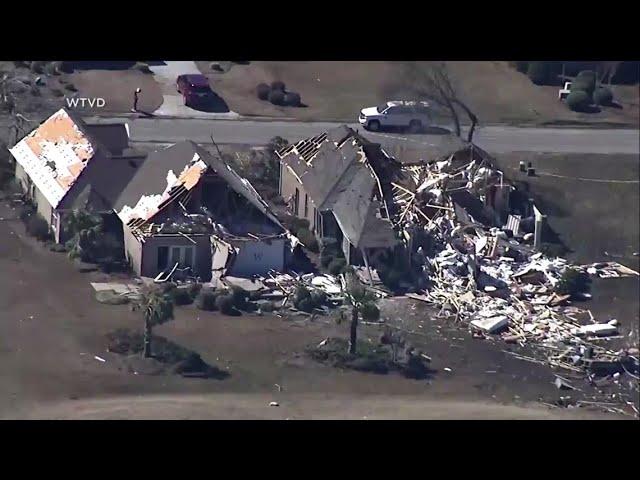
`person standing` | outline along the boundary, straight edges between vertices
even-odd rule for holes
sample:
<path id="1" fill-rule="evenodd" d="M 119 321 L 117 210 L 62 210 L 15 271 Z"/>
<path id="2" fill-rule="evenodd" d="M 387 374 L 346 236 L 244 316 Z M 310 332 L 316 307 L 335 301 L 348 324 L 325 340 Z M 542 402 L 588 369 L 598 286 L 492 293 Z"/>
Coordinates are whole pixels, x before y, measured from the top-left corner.
<path id="1" fill-rule="evenodd" d="M 141 88 L 136 88 L 135 92 L 134 93 L 134 98 L 132 112 L 137 112 L 138 110 L 138 105 L 139 95 L 141 92 L 142 91 Z"/>

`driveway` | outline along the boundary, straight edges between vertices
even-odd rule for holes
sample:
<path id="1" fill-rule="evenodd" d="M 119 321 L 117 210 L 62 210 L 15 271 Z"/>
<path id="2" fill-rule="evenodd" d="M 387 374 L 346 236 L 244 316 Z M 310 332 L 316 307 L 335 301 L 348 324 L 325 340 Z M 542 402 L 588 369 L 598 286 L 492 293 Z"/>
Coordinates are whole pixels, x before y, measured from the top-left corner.
<path id="1" fill-rule="evenodd" d="M 194 61 L 165 61 L 150 65 L 150 69 L 154 74 L 156 81 L 161 85 L 163 98 L 163 103 L 161 107 L 154 112 L 154 114 L 167 116 L 212 119 L 230 119 L 238 117 L 237 113 L 230 111 L 228 107 L 222 98 L 218 98 L 206 111 L 198 110 L 184 105 L 183 97 L 176 91 L 176 80 L 179 75 L 186 74 L 201 74 Z"/>

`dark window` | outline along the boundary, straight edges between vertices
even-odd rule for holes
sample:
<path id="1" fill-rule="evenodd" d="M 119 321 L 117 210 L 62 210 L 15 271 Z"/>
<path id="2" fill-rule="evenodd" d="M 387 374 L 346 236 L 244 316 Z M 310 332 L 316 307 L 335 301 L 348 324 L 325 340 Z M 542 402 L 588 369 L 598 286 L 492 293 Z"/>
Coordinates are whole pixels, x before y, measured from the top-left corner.
<path id="1" fill-rule="evenodd" d="M 186 247 L 184 250 L 184 265 L 189 267 L 193 267 L 193 247 Z"/>
<path id="2" fill-rule="evenodd" d="M 394 115 L 402 113 L 399 107 L 390 107 L 386 112 L 387 115 Z"/>
<path id="3" fill-rule="evenodd" d="M 308 196 L 309 195 L 305 194 L 304 215 L 305 219 L 308 215 Z"/>
<path id="4" fill-rule="evenodd" d="M 168 255 L 169 251 L 167 246 L 162 246 L 164 247 L 158 247 L 157 252 L 158 256 L 157 261 L 158 269 L 161 270 L 165 270 L 167 267 L 168 259 Z"/>
<path id="5" fill-rule="evenodd" d="M 297 216 L 299 213 L 299 196 L 300 198 L 299 189 L 297 188 L 295 189 L 294 202 L 294 214 Z"/>

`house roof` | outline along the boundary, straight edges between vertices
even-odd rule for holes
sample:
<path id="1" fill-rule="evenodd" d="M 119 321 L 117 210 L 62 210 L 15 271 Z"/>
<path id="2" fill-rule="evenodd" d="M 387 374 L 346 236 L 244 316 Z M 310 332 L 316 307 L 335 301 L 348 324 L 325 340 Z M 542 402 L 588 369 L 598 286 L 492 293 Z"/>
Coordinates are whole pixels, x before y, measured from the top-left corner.
<path id="1" fill-rule="evenodd" d="M 396 243 L 396 237 L 391 222 L 379 216 L 380 203 L 372 197 L 378 189 L 379 178 L 376 173 L 386 170 L 384 163 L 395 164 L 394 160 L 390 158 L 384 153 L 379 144 L 372 143 L 347 126 L 345 125 L 281 149 L 277 153 L 284 165 L 296 176 L 318 210 L 331 210 L 346 237 L 355 247 L 384 247 Z"/>
<path id="2" fill-rule="evenodd" d="M 91 160 L 100 154 L 108 156 L 108 152 L 100 143 L 88 133 L 86 126 L 80 119 L 73 116 L 66 109 L 61 109 L 46 120 L 37 128 L 15 145 L 10 151 L 16 160 L 24 169 L 38 189 L 40 190 L 52 207 L 56 208 L 71 189 Z"/>
<path id="3" fill-rule="evenodd" d="M 234 190 L 241 195 L 279 226 L 281 226 L 277 219 L 269 210 L 267 205 L 247 180 L 241 177 L 228 165 L 191 141 L 185 141 L 162 150 L 150 153 L 139 166 L 131 179 L 115 200 L 113 208 L 124 224 L 139 225 L 146 223 L 175 198 L 181 194 L 194 188 L 200 181 L 206 171 L 211 167 Z"/>

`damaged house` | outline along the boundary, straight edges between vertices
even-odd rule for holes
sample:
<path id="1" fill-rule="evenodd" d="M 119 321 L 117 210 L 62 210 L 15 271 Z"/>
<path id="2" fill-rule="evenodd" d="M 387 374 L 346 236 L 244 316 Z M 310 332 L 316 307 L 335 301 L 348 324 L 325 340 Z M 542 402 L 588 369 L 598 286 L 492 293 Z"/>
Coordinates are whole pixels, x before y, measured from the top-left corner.
<path id="1" fill-rule="evenodd" d="M 191 141 L 185 141 L 165 149 L 153 152 L 140 162 L 130 180 L 114 201 L 113 208 L 122 222 L 124 230 L 125 253 L 134 271 L 139 275 L 160 280 L 172 274 L 178 269 L 189 269 L 191 275 L 206 281 L 223 275 L 246 276 L 265 274 L 271 270 L 282 270 L 287 262 L 289 234 L 269 209 L 267 205 L 247 180 L 241 177 L 228 165 Z"/>
<path id="2" fill-rule="evenodd" d="M 322 246 L 334 243 L 340 246 L 348 264 L 375 264 L 379 255 L 399 245 L 400 241 L 390 220 L 393 214 L 391 182 L 399 168 L 399 164 L 385 153 L 379 144 L 372 143 L 347 126 L 343 126 L 288 146 L 276 152 L 280 160 L 279 193 L 288 203 L 290 209 L 295 216 L 307 220 L 311 231 L 315 234 Z"/>
<path id="3" fill-rule="evenodd" d="M 46 120 L 9 150 L 16 161 L 16 179 L 29 199 L 33 202 L 39 215 L 47 222 L 57 243 L 65 242 L 64 218 L 67 213 L 78 208 L 89 208 L 110 218 L 112 211 L 109 201 L 98 193 L 99 189 L 118 190 L 128 178 L 111 174 L 127 158 L 140 156 L 128 148 L 129 136 L 126 124 L 88 124 L 65 109 L 61 109 Z"/>

